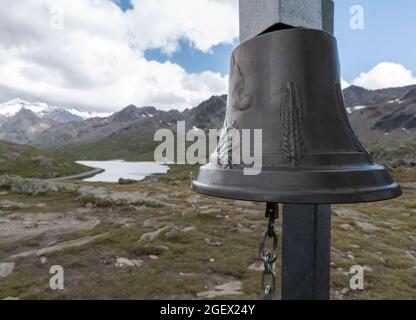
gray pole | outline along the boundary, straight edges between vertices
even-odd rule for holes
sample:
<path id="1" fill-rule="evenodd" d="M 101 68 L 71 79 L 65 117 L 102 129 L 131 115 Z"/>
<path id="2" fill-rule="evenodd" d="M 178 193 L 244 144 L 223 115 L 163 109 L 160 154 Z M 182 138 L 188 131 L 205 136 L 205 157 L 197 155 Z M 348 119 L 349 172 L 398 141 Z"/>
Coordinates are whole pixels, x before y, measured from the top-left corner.
<path id="1" fill-rule="evenodd" d="M 308 300 L 324 300 L 329 299 L 330 285 L 330 255 L 331 209 L 330 205 L 302 205 L 284 204 L 282 217 L 283 221 L 282 262 L 282 299 L 287 300 L 301 299 Z M 333 33 L 334 27 L 334 4 L 332 0 L 240 0 L 240 41 L 242 42 L 274 28 L 284 25 L 317 29 Z"/>
<path id="2" fill-rule="evenodd" d="M 328 300 L 330 289 L 330 251 L 331 229 L 331 209 L 330 205 L 297 205 L 285 204 L 283 207 L 283 226 L 282 231 L 283 235 L 282 246 L 282 300 Z"/>

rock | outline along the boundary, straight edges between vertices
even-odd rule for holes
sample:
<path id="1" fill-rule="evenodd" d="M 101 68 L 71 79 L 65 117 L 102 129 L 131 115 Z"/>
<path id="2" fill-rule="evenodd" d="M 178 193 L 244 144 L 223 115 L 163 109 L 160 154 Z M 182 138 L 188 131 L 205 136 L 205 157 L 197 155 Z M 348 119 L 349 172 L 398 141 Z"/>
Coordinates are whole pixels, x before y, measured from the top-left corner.
<path id="1" fill-rule="evenodd" d="M 373 272 L 373 269 L 369 266 L 364 266 L 363 269 L 368 272 Z"/>
<path id="2" fill-rule="evenodd" d="M 25 179 L 20 177 L 14 176 L 9 176 L 0 176 L 0 187 L 10 188 L 12 192 L 30 195 L 34 195 L 45 194 L 49 192 L 68 191 L 75 191 L 79 186 L 73 184 L 65 183 L 59 183 L 46 180 L 38 179 Z"/>
<path id="3" fill-rule="evenodd" d="M 32 220 L 30 219 L 25 219 L 22 223 L 26 229 L 36 228 L 38 224 Z"/>
<path id="4" fill-rule="evenodd" d="M 165 227 L 153 232 L 143 234 L 140 239 L 139 241 L 144 242 L 148 242 L 153 241 L 159 237 L 164 233 L 166 233 L 171 230 L 172 230 L 172 227 L 170 226 L 165 226 Z"/>
<path id="5" fill-rule="evenodd" d="M 124 185 L 135 184 L 139 182 L 137 180 L 127 179 L 120 178 L 118 182 L 120 185 Z"/>
<path id="6" fill-rule="evenodd" d="M 10 275 L 13 271 L 15 267 L 15 263 L 13 262 L 2 262 L 4 263 L 0 263 L 0 278 L 4 278 Z"/>
<path id="7" fill-rule="evenodd" d="M 205 241 L 206 244 L 210 246 L 214 246 L 217 247 L 222 245 L 222 242 L 218 240 L 213 240 L 206 238 Z"/>
<path id="8" fill-rule="evenodd" d="M 352 231 L 353 229 L 353 227 L 349 224 L 342 224 L 338 226 L 340 229 L 347 231 Z"/>
<path id="9" fill-rule="evenodd" d="M 6 196 L 8 193 L 9 192 L 0 192 L 0 196 Z"/>
<path id="10" fill-rule="evenodd" d="M 359 245 L 351 244 L 350 247 L 356 249 L 360 249 L 361 247 Z"/>
<path id="11" fill-rule="evenodd" d="M 369 218 L 364 214 L 362 213 L 351 209 L 345 208 L 334 208 L 333 211 L 337 216 L 344 219 L 359 220 L 366 220 Z"/>
<path id="12" fill-rule="evenodd" d="M 264 271 L 264 263 L 260 261 L 256 262 L 255 262 L 251 264 L 248 268 L 248 270 L 260 272 Z"/>
<path id="13" fill-rule="evenodd" d="M 197 296 L 201 298 L 209 299 L 213 299 L 218 297 L 239 295 L 243 294 L 242 289 L 242 283 L 239 281 L 231 281 L 233 282 L 226 283 L 221 285 L 215 286 L 215 290 L 212 290 L 204 292 L 198 293 Z"/>
<path id="14" fill-rule="evenodd" d="M 409 240 L 414 241 L 416 242 L 416 236 L 409 236 Z"/>
<path id="15" fill-rule="evenodd" d="M 126 258 L 117 258 L 116 263 L 116 267 L 120 268 L 129 267 L 133 267 L 135 266 L 134 262 Z"/>
<path id="16" fill-rule="evenodd" d="M 177 198 L 175 197 L 179 197 L 183 195 L 183 193 L 182 192 L 174 191 L 176 192 L 172 192 L 171 195 L 171 196 Z"/>
<path id="17" fill-rule="evenodd" d="M 91 203 L 88 203 L 84 206 L 88 209 L 92 209 L 96 206 L 95 205 Z"/>
<path id="18" fill-rule="evenodd" d="M 195 204 L 199 203 L 200 197 L 198 196 L 193 196 L 189 198 L 186 201 L 190 204 Z"/>
<path id="19" fill-rule="evenodd" d="M 149 255 L 149 257 L 148 255 L 149 259 L 154 261 L 159 259 L 160 258 L 156 255 Z"/>
<path id="20" fill-rule="evenodd" d="M 353 260 L 355 260 L 355 257 L 352 255 L 347 255 L 348 259 Z"/>
<path id="21" fill-rule="evenodd" d="M 185 227 L 182 231 L 183 233 L 187 233 L 192 232 L 197 230 L 198 229 L 194 226 L 189 226 L 191 227 Z"/>
<path id="22" fill-rule="evenodd" d="M 195 275 L 195 273 L 186 273 L 180 272 L 179 275 L 183 277 L 191 277 Z"/>
<path id="23" fill-rule="evenodd" d="M 33 250 L 27 251 L 17 254 L 11 256 L 10 259 L 24 258 L 30 256 L 36 255 L 37 256 L 42 256 L 50 253 L 64 250 L 70 248 L 78 247 L 83 246 L 92 242 L 99 239 L 103 238 L 109 234 L 105 233 L 99 235 L 86 237 L 74 240 L 59 243 L 56 245 L 40 249 Z"/>
<path id="24" fill-rule="evenodd" d="M 356 221 L 355 224 L 360 228 L 365 231 L 371 232 L 379 230 L 379 228 L 367 222 Z"/>
<path id="25" fill-rule="evenodd" d="M 7 301 L 5 300 L 13 301 L 17 301 L 21 299 L 18 297 L 7 297 L 1 300 Z"/>
<path id="26" fill-rule="evenodd" d="M 348 288 L 344 288 L 339 292 L 343 295 L 346 295 L 349 291 L 349 289 Z"/>
<path id="27" fill-rule="evenodd" d="M 210 258 L 209 261 L 209 262 L 214 263 L 215 261 L 215 259 L 214 258 Z"/>
<path id="28" fill-rule="evenodd" d="M 160 224 L 159 220 L 156 218 L 151 218 L 147 219 L 143 222 L 143 226 L 144 228 L 155 227 L 159 226 Z"/>
<path id="29" fill-rule="evenodd" d="M 412 261 L 416 261 L 416 252 L 414 251 L 406 250 L 405 252 L 405 256 L 409 259 L 414 260 Z"/>
<path id="30" fill-rule="evenodd" d="M 25 209 L 30 208 L 30 205 L 24 204 L 25 203 L 20 203 L 4 200 L 6 201 L 0 201 L 0 208 L 5 209 L 13 210 L 20 209 Z"/>
<path id="31" fill-rule="evenodd" d="M 162 253 L 168 251 L 169 249 L 169 247 L 162 245 L 158 245 L 153 248 L 159 253 Z"/>
<path id="32" fill-rule="evenodd" d="M 334 247 L 331 247 L 331 256 L 335 259 L 341 258 L 343 255 L 343 253 L 339 250 Z"/>
<path id="33" fill-rule="evenodd" d="M 42 256 L 40 259 L 40 263 L 43 265 L 47 263 L 48 259 L 46 257 Z"/>
<path id="34" fill-rule="evenodd" d="M 219 213 L 222 211 L 219 209 L 212 208 L 212 209 L 201 210 L 200 213 L 200 214 L 204 215 L 211 214 Z"/>
<path id="35" fill-rule="evenodd" d="M 165 234 L 165 238 L 168 240 L 176 240 L 179 236 L 179 231 L 175 229 L 172 229 Z"/>
<path id="36" fill-rule="evenodd" d="M 143 261 L 139 259 L 132 260 L 125 258 L 117 258 L 116 265 L 116 267 L 120 268 L 131 267 L 140 267 L 143 263 Z"/>

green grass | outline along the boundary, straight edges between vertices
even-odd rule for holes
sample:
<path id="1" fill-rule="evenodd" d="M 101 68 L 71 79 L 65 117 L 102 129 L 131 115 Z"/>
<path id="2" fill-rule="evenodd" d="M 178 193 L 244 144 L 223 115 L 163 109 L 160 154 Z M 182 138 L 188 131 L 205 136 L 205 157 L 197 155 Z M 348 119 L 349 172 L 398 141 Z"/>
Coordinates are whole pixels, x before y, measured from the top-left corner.
<path id="1" fill-rule="evenodd" d="M 20 145 L 7 142 L 0 141 L 0 175 L 5 174 L 18 175 L 27 178 L 48 178 L 65 176 L 85 172 L 92 169 L 75 163 L 71 160 L 69 160 L 64 157 L 54 155 L 46 151 L 27 146 Z"/>

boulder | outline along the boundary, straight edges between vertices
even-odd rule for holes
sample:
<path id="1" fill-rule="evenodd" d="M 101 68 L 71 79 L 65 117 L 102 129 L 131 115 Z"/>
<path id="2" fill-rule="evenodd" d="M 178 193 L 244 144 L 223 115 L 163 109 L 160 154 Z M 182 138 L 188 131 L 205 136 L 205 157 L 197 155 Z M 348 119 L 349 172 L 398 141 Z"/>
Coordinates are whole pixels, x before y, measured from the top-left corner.
<path id="1" fill-rule="evenodd" d="M 153 241 L 162 235 L 172 230 L 172 227 L 170 226 L 166 226 L 156 231 L 143 234 L 140 238 L 139 242 L 148 242 Z"/>
<path id="2" fill-rule="evenodd" d="M 2 262 L 4 263 L 0 263 L 0 278 L 4 278 L 8 276 L 13 272 L 15 265 L 15 263 L 13 262 Z"/>
<path id="3" fill-rule="evenodd" d="M 118 182 L 120 185 L 124 185 L 135 184 L 139 182 L 137 180 L 127 179 L 120 178 Z"/>

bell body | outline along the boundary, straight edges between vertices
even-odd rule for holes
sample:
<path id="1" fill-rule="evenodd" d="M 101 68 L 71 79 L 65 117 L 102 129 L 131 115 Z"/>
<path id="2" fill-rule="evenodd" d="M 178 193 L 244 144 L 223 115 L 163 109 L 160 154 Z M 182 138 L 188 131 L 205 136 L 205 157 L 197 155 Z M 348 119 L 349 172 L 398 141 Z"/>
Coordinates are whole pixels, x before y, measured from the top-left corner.
<path id="1" fill-rule="evenodd" d="M 193 181 L 193 189 L 200 193 L 212 196 L 252 201 L 288 203 L 349 203 L 385 200 L 399 196 L 401 192 L 399 185 L 393 181 L 385 167 L 375 164 L 352 130 L 345 107 L 340 83 L 341 79 L 336 39 L 328 33 L 316 30 L 297 28 L 266 33 L 243 43 L 233 51 L 231 62 L 229 90 L 225 123 L 217 153 L 213 155 L 209 164 L 200 168 L 197 179 Z M 234 164 L 231 158 L 228 163 L 220 161 L 229 150 L 226 145 L 230 140 L 230 127 L 236 130 L 249 129 L 262 129 L 262 171 L 257 175 L 244 175 L 245 164 Z"/>

